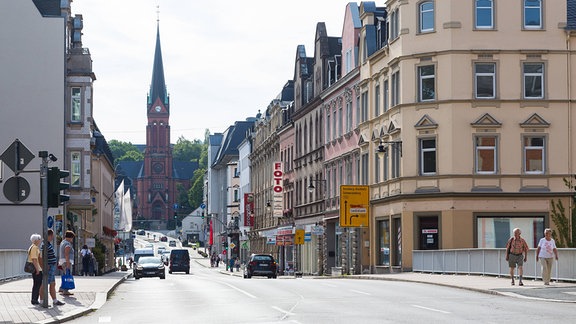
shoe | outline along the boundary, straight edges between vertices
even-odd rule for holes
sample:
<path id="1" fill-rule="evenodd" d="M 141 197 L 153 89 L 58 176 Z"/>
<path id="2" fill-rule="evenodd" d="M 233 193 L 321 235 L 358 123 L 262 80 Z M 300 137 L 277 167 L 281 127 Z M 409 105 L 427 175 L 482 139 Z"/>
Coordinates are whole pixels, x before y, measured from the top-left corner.
<path id="1" fill-rule="evenodd" d="M 58 300 L 56 300 L 53 302 L 53 306 L 61 306 L 66 304 Z"/>
<path id="2" fill-rule="evenodd" d="M 524 286 L 523 282 L 521 280 L 519 283 L 519 286 Z"/>
<path id="3" fill-rule="evenodd" d="M 34 305 L 39 305 L 40 304 L 39 301 L 33 301 L 35 300 L 31 301 L 31 304 Z"/>
<path id="4" fill-rule="evenodd" d="M 61 295 L 67 296 L 74 295 L 73 293 L 69 292 L 62 292 Z"/>
<path id="5" fill-rule="evenodd" d="M 544 283 L 544 285 L 551 285 L 548 283 Z"/>
<path id="6" fill-rule="evenodd" d="M 512 280 L 511 283 L 512 286 L 516 285 L 515 284 L 514 280 Z"/>

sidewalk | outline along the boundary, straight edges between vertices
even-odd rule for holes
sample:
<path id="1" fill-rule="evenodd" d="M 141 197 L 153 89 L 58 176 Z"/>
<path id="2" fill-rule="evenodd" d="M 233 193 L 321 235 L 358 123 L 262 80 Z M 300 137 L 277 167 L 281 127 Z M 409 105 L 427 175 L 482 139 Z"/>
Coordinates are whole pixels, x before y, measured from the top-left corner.
<path id="1" fill-rule="evenodd" d="M 31 295 L 32 281 L 31 277 L 0 283 L 0 322 L 17 323 L 57 323 L 62 322 L 76 318 L 99 308 L 106 302 L 109 293 L 115 289 L 115 287 L 125 280 L 131 272 L 129 271 L 124 272 L 119 271 L 103 275 L 104 276 L 89 277 L 75 276 L 75 281 L 76 289 L 73 290 L 74 295 L 68 296 L 63 296 L 57 293 L 57 298 L 67 304 L 60 306 L 53 307 L 51 297 L 48 304 L 49 308 L 44 308 L 40 305 L 31 305 Z M 56 280 L 56 288 L 58 288 L 60 281 L 58 277 Z"/>
<path id="2" fill-rule="evenodd" d="M 516 280 L 516 285 L 512 287 L 510 277 L 502 277 L 471 275 L 437 274 L 410 272 L 401 272 L 403 273 L 381 274 L 349 275 L 331 277 L 333 276 L 304 276 L 303 279 L 336 279 L 340 278 L 374 280 L 381 280 L 414 282 L 460 288 L 484 293 L 502 295 L 519 298 L 542 300 L 553 302 L 557 302 L 576 303 L 576 283 L 570 282 L 560 282 L 552 281 L 550 286 L 544 286 L 542 280 L 524 279 L 524 286 L 518 286 L 518 280 Z M 226 271 L 225 265 L 221 264 L 219 268 L 213 268 L 223 274 L 232 275 L 242 277 L 242 272 L 235 272 Z M 195 259 L 198 263 L 205 267 L 210 267 L 209 259 Z M 279 276 L 278 279 L 295 279 L 295 276 Z"/>

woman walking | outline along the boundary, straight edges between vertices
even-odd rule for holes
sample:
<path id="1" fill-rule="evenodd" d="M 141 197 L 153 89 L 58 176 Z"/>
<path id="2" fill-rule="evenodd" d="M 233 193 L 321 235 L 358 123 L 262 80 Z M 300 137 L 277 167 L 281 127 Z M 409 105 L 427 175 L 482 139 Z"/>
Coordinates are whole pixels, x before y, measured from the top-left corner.
<path id="1" fill-rule="evenodd" d="M 38 234 L 32 234 L 30 238 L 31 244 L 28 251 L 28 262 L 32 262 L 34 264 L 35 270 L 32 274 L 33 283 L 31 301 L 32 305 L 39 305 L 38 297 L 39 299 L 40 288 L 42 284 L 42 269 L 39 261 L 41 256 L 39 247 L 42 237 Z"/>
<path id="2" fill-rule="evenodd" d="M 558 259 L 558 254 L 554 239 L 553 240 L 551 236 L 552 232 L 550 228 L 546 228 L 544 231 L 544 238 L 541 238 L 538 244 L 536 255 L 536 263 L 540 259 L 542 271 L 542 279 L 545 285 L 549 285 L 550 283 L 553 260 L 554 256 L 557 261 Z"/>

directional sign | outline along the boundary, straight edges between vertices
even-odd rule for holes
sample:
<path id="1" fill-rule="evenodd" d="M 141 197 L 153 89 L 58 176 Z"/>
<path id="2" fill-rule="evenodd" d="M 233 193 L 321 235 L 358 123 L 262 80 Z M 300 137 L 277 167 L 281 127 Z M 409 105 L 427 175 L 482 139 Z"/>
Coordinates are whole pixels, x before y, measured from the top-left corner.
<path id="1" fill-rule="evenodd" d="M 340 188 L 340 227 L 369 227 L 369 187 L 360 185 L 342 185 Z"/>
<path id="2" fill-rule="evenodd" d="M 206 206 L 203 202 L 200 206 L 201 209 L 205 209 L 206 207 Z"/>
<path id="3" fill-rule="evenodd" d="M 53 227 L 54 223 L 54 217 L 52 216 L 48 216 L 47 219 L 47 228 L 49 228 L 49 229 Z"/>
<path id="4" fill-rule="evenodd" d="M 17 173 L 23 170 L 32 160 L 35 157 L 26 146 L 17 139 L 0 155 L 0 160 L 2 160 L 13 172 Z"/>
<path id="5" fill-rule="evenodd" d="M 235 245 L 232 241 L 229 245 L 230 248 L 233 249 L 237 246 Z"/>
<path id="6" fill-rule="evenodd" d="M 6 198 L 14 203 L 19 203 L 25 200 L 29 196 L 30 192 L 30 186 L 26 179 L 19 176 L 15 176 L 10 178 L 5 182 L 3 190 L 4 194 Z"/>

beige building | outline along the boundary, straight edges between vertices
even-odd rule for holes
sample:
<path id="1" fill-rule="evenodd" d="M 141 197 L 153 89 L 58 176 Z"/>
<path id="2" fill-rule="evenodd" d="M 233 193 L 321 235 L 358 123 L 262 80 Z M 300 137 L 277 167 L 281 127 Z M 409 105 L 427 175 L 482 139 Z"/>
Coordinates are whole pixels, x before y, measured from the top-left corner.
<path id="1" fill-rule="evenodd" d="M 369 120 L 359 125 L 361 155 L 366 155 L 368 161 L 380 161 L 362 166 L 361 174 L 369 179 L 371 208 L 370 213 L 370 239 L 362 245 L 370 247 L 368 255 L 364 254 L 363 262 L 377 272 L 412 268 L 412 250 L 423 249 L 477 248 L 503 248 L 514 227 L 520 227 L 530 247 L 535 247 L 545 227 L 553 226 L 550 219 L 550 200 L 563 199 L 565 207 L 571 204 L 571 193 L 562 180 L 574 173 L 574 153 L 571 148 L 574 138 L 572 104 L 575 88 L 573 81 L 574 41 L 567 17 L 567 1 L 464 1 L 458 0 L 426 1 L 386 0 L 385 36 L 380 43 L 366 32 L 365 25 L 374 25 L 374 15 L 360 6 L 360 15 L 364 25 L 360 37 L 360 84 L 361 100 L 367 102 Z M 370 52 L 371 42 L 376 42 L 376 51 Z M 385 108 L 375 114 L 375 105 Z M 381 151 L 381 158 L 376 160 L 377 151 Z"/>

